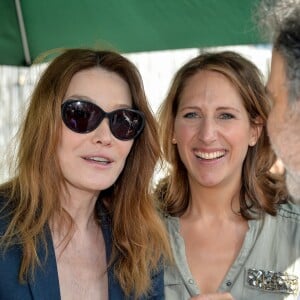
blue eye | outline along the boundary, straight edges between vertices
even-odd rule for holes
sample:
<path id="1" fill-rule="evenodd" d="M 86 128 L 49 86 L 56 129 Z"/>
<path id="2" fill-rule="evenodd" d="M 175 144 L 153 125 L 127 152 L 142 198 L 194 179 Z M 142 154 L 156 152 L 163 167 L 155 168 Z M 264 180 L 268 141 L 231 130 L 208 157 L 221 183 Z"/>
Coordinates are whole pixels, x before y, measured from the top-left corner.
<path id="1" fill-rule="evenodd" d="M 236 118 L 234 117 L 235 116 L 229 113 L 222 113 L 219 118 L 222 119 L 226 119 L 224 120 Z"/>
<path id="2" fill-rule="evenodd" d="M 199 118 L 199 115 L 195 112 L 191 112 L 184 114 L 184 116 L 183 117 L 188 119 Z"/>

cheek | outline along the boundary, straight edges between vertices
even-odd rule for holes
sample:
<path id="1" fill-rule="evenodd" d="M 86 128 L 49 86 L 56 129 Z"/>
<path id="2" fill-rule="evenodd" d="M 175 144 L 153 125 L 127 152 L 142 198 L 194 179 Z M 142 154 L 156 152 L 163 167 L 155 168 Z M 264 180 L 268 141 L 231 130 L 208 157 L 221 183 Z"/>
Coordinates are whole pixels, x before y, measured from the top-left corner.
<path id="1" fill-rule="evenodd" d="M 267 129 L 269 136 L 272 136 L 273 134 L 274 128 L 275 123 L 274 123 L 276 119 L 276 112 L 273 107 L 269 115 L 267 122 Z"/>
<path id="2" fill-rule="evenodd" d="M 84 140 L 85 136 L 80 134 L 75 133 L 65 128 L 62 128 L 61 135 L 59 139 L 56 152 L 57 152 L 57 156 L 61 165 L 70 159 L 71 160 L 74 155 L 75 153 L 76 155 L 76 149 L 80 148 L 84 143 Z"/>
<path id="3" fill-rule="evenodd" d="M 118 145 L 115 146 L 117 146 L 116 149 L 118 149 L 119 157 L 122 162 L 123 162 L 123 167 L 124 165 L 126 160 L 131 150 L 133 145 L 133 141 L 118 141 Z"/>
<path id="4" fill-rule="evenodd" d="M 178 143 L 184 143 L 188 140 L 195 135 L 196 131 L 193 127 L 189 126 L 186 125 L 179 122 L 175 122 L 174 127 L 174 136 Z"/>
<path id="5" fill-rule="evenodd" d="M 197 137 L 197 131 L 195 128 L 180 124 L 182 125 L 176 126 L 174 128 L 174 136 L 176 140 L 176 146 L 180 157 L 182 161 L 186 166 L 188 162 L 190 154 L 190 149 L 191 145 L 193 145 L 197 139 L 195 136 Z"/>
<path id="6" fill-rule="evenodd" d="M 267 122 L 267 128 L 270 138 L 274 138 L 274 134 L 275 136 L 279 130 L 284 126 L 286 117 L 285 115 L 286 113 L 286 107 L 277 102 L 278 103 L 274 103 L 274 104 L 269 115 Z"/>
<path id="7" fill-rule="evenodd" d="M 229 147 L 233 153 L 237 153 L 237 155 L 243 159 L 244 159 L 247 154 L 249 148 L 249 144 L 253 141 L 254 137 L 253 138 L 254 134 L 253 130 L 249 127 L 245 125 L 241 124 L 239 126 L 235 126 L 231 128 L 225 128 L 228 130 L 223 130 L 219 137 L 222 144 L 224 141 L 224 145 Z"/>

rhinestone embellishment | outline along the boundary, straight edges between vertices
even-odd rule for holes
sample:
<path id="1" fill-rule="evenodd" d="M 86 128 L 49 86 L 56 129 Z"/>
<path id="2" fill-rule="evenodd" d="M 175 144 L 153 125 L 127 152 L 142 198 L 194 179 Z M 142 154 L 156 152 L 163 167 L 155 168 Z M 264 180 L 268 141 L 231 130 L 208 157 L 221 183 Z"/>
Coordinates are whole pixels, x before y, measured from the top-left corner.
<path id="1" fill-rule="evenodd" d="M 298 290 L 298 277 L 295 275 L 291 275 L 285 272 L 280 272 L 268 271 L 257 269 L 249 268 L 246 273 L 246 280 L 249 286 L 253 288 L 264 290 L 264 291 L 275 292 L 290 294 L 296 294 Z"/>

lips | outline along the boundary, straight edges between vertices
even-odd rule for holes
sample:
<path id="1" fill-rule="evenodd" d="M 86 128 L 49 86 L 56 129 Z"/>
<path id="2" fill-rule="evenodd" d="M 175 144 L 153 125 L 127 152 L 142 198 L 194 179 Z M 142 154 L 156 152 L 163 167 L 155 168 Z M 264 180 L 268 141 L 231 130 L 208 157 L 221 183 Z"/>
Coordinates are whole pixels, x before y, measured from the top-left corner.
<path id="1" fill-rule="evenodd" d="M 196 157 L 205 160 L 211 160 L 218 159 L 224 156 L 226 152 L 225 150 L 221 150 L 223 151 L 206 152 L 199 151 L 195 151 L 195 153 Z"/>
<path id="2" fill-rule="evenodd" d="M 109 159 L 105 157 L 97 156 L 90 156 L 88 157 L 84 157 L 84 159 L 88 161 L 95 162 L 102 164 L 107 165 L 113 162 L 112 161 L 112 160 Z"/>

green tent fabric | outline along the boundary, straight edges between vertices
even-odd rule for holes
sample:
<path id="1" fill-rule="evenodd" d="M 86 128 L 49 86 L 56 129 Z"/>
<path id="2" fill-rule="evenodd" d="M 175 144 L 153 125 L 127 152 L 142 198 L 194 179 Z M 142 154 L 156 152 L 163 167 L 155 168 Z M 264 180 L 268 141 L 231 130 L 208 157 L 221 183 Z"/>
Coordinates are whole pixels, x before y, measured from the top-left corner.
<path id="1" fill-rule="evenodd" d="M 30 66 L 38 56 L 46 51 L 57 48 L 82 47 L 97 47 L 113 49 L 122 53 L 189 48 L 198 48 L 216 46 L 252 44 L 262 43 L 253 20 L 253 13 L 259 0 L 68 0 L 0 0 L 0 65 Z"/>

